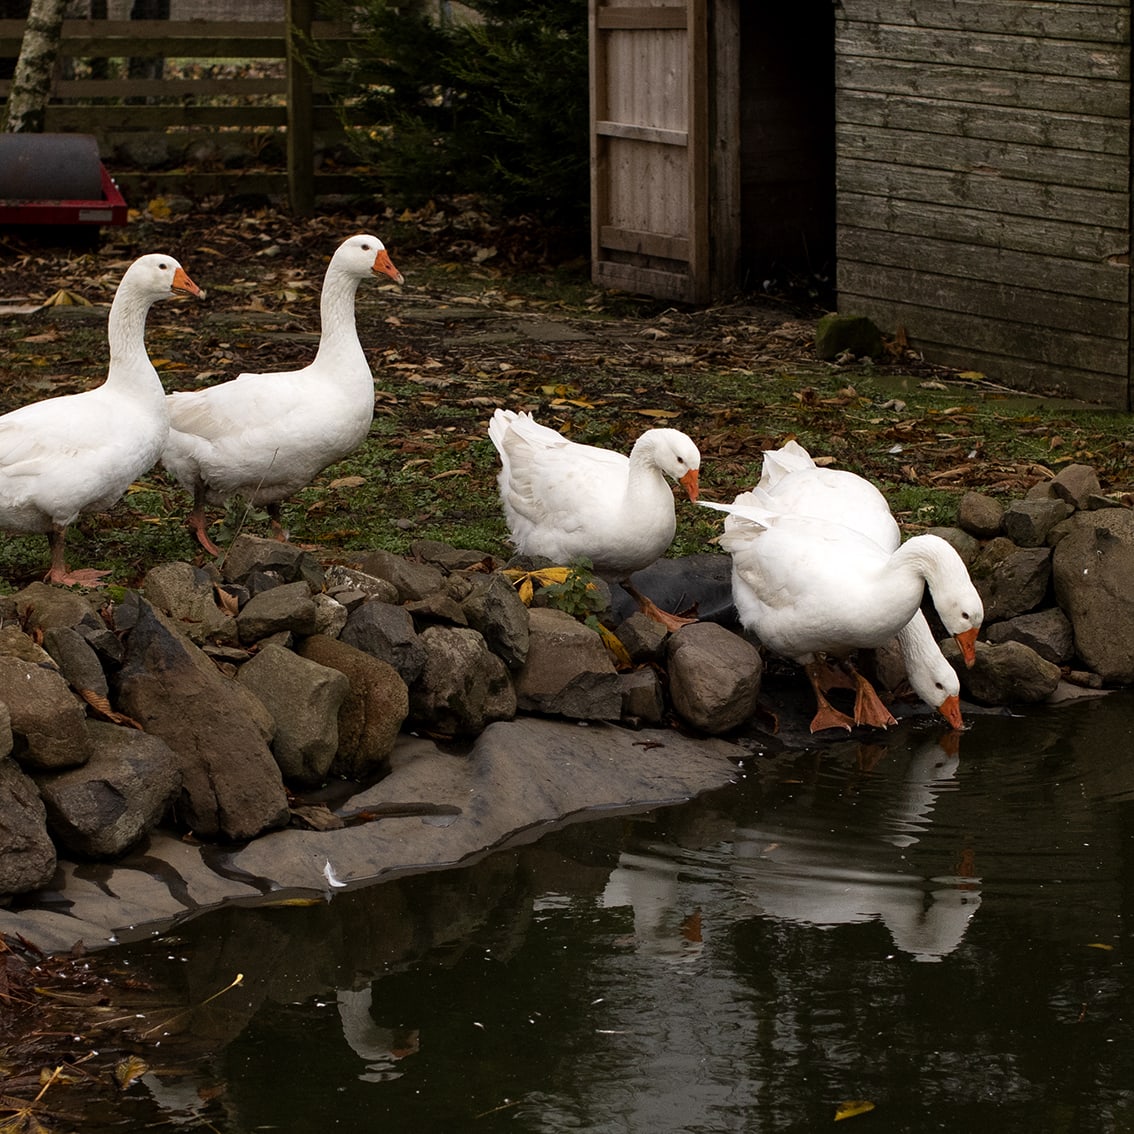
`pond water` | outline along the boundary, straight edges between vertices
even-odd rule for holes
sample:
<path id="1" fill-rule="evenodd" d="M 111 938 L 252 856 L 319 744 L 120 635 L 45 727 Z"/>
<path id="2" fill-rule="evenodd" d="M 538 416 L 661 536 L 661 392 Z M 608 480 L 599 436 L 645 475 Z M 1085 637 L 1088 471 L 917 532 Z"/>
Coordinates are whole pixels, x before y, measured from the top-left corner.
<path id="1" fill-rule="evenodd" d="M 140 1129 L 149 1124 L 218 1132 L 435 1130 L 716 1134 L 812 1131 L 829 1126 L 842 1103 L 861 1099 L 875 1109 L 850 1119 L 852 1131 L 1134 1131 L 1134 981 L 1126 963 L 1134 874 L 1134 698 L 1118 695 L 1023 716 L 976 715 L 958 738 L 920 720 L 867 745 L 851 740 L 749 761 L 738 786 L 677 808 L 574 825 L 521 849 L 497 853 L 466 869 L 419 876 L 301 906 L 227 909 L 191 922 L 177 934 L 120 950 L 124 970 L 156 979 L 186 1010 L 170 1022 L 162 1049 L 169 1061 L 127 1092 L 106 1129 Z M 209 1000 L 240 973 L 243 982 Z"/>

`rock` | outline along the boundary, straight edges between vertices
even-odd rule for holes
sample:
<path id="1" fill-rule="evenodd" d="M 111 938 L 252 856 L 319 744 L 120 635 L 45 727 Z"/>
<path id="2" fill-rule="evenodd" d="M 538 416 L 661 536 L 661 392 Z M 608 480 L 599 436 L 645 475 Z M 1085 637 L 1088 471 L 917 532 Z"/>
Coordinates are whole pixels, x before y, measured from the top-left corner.
<path id="1" fill-rule="evenodd" d="M 301 786 L 317 786 L 325 781 L 338 748 L 338 720 L 340 708 L 349 691 L 349 682 L 344 674 L 276 645 L 267 645 L 238 670 L 237 681 L 256 695 L 268 710 L 275 724 L 272 751 L 286 781 Z"/>
<path id="2" fill-rule="evenodd" d="M 340 707 L 338 719 L 338 748 L 330 767 L 330 775 L 359 780 L 368 778 L 386 765 L 409 709 L 408 689 L 397 672 L 391 665 L 342 642 L 320 635 L 314 635 L 302 641 L 297 648 L 301 656 L 321 665 L 336 669 L 348 678 L 349 688 Z"/>
<path id="3" fill-rule="evenodd" d="M 390 604 L 396 605 L 399 601 L 397 588 L 390 582 L 341 565 L 333 565 L 327 570 L 326 581 L 326 592 L 348 607 L 348 612 L 353 612 L 356 607 L 368 599 L 373 599 Z"/>
<path id="4" fill-rule="evenodd" d="M 731 579 L 731 557 L 717 553 L 700 553 L 676 558 L 663 558 L 630 576 L 632 585 L 664 610 L 679 614 L 691 609 L 700 620 L 733 624 L 735 617 Z M 616 583 L 611 588 L 611 602 L 617 618 L 615 624 L 630 617 L 639 610 L 637 601 Z"/>
<path id="5" fill-rule="evenodd" d="M 958 525 L 963 529 L 979 539 L 991 539 L 1000 534 L 1004 508 L 995 498 L 974 492 L 965 492 L 958 505 Z"/>
<path id="6" fill-rule="evenodd" d="M 104 670 L 96 652 L 78 632 L 70 627 L 59 626 L 49 628 L 43 635 L 44 646 L 63 676 L 74 690 L 81 693 L 85 691 L 105 699 L 109 697 L 109 687 Z"/>
<path id="7" fill-rule="evenodd" d="M 348 610 L 346 606 L 326 593 L 320 592 L 312 596 L 316 614 L 315 621 L 315 635 L 337 638 L 345 627 L 348 617 Z"/>
<path id="8" fill-rule="evenodd" d="M 960 527 L 945 526 L 929 528 L 926 533 L 938 536 L 947 542 L 956 550 L 966 567 L 970 566 L 979 554 L 981 545 L 975 537 Z"/>
<path id="9" fill-rule="evenodd" d="M 1108 684 L 1123 684 L 1134 681 L 1134 513 L 1123 508 L 1076 513 L 1068 522 L 1070 530 L 1053 551 L 1054 588 L 1057 601 L 1073 625 L 1076 654 Z"/>
<path id="10" fill-rule="evenodd" d="M 992 644 L 1000 644 L 1007 641 L 1016 641 L 1028 646 L 1048 661 L 1058 665 L 1068 662 L 1074 654 L 1074 638 L 1072 624 L 1059 608 L 1053 607 L 1045 610 L 1021 616 L 985 627 L 985 639 Z"/>
<path id="11" fill-rule="evenodd" d="M 280 770 L 269 748 L 271 722 L 257 698 L 234 681 L 222 677 L 212 662 L 139 596 L 124 662 L 115 684 L 120 709 L 139 722 L 147 732 L 162 738 L 178 757 L 184 781 L 176 806 L 177 820 L 202 838 L 247 839 L 288 821 L 287 801 Z"/>
<path id="12" fill-rule="evenodd" d="M 582 720 L 618 720 L 621 714 L 621 694 L 614 666 L 598 634 L 564 612 L 553 608 L 532 608 L 529 612 L 530 642 L 527 660 L 515 676 L 517 704 L 520 709 Z"/>
<path id="13" fill-rule="evenodd" d="M 156 566 L 146 573 L 141 590 L 143 596 L 157 608 L 177 622 L 181 630 L 198 645 L 208 642 L 231 644 L 239 640 L 236 620 L 218 607 L 214 597 L 214 581 L 206 571 L 197 569 L 187 562 L 171 562 Z"/>
<path id="14" fill-rule="evenodd" d="M 1061 679 L 1061 669 L 1021 642 L 1009 641 L 996 645 L 980 642 L 976 643 L 976 658 L 971 668 L 965 666 L 956 643 L 951 639 L 942 644 L 942 652 L 958 672 L 963 689 L 973 701 L 988 705 L 1004 705 L 1018 703 L 1035 703 L 1047 699 L 1055 690 Z"/>
<path id="15" fill-rule="evenodd" d="M 487 566 L 490 572 L 495 569 L 495 559 L 491 554 L 473 549 L 459 549 L 438 541 L 428 540 L 417 540 L 410 544 L 410 553 L 413 558 L 421 562 L 433 565 L 448 573 Z"/>
<path id="16" fill-rule="evenodd" d="M 635 664 L 652 663 L 660 663 L 664 658 L 666 643 L 669 631 L 660 623 L 640 611 L 636 611 L 617 626 L 615 633 L 631 660 Z"/>
<path id="17" fill-rule="evenodd" d="M 670 694 L 675 709 L 689 724 L 711 735 L 721 735 L 736 728 L 751 716 L 756 707 L 762 673 L 762 663 L 758 650 L 744 639 L 714 623 L 695 623 L 681 628 L 670 636 L 667 649 Z"/>
<path id="18" fill-rule="evenodd" d="M 45 665 L 51 668 L 58 668 L 58 664 L 46 650 L 14 624 L 0 626 L 0 655 L 18 658 L 35 665 Z"/>
<path id="19" fill-rule="evenodd" d="M 665 720 L 665 701 L 661 680 L 656 670 L 647 665 L 629 672 L 619 673 L 618 677 L 622 700 L 621 714 L 623 721 L 632 722 L 636 725 L 660 725 Z"/>
<path id="20" fill-rule="evenodd" d="M 11 714 L 6 702 L 0 699 L 0 760 L 4 760 L 11 755 L 14 747 L 14 737 L 11 725 Z"/>
<path id="21" fill-rule="evenodd" d="M 91 757 L 83 767 L 56 774 L 35 777 L 47 811 L 49 829 L 59 845 L 84 857 L 113 858 L 124 853 L 160 821 L 181 790 L 181 773 L 176 756 L 160 738 L 135 730 L 91 720 L 87 725 L 91 740 Z"/>
<path id="22" fill-rule="evenodd" d="M 475 736 L 492 722 L 512 719 L 516 713 L 517 697 L 504 662 L 489 651 L 484 638 L 474 630 L 456 627 L 430 626 L 421 634 L 420 639 L 425 652 L 425 663 L 418 679 L 410 688 L 410 716 L 433 731 L 452 736 Z"/>
<path id="23" fill-rule="evenodd" d="M 393 666 L 408 687 L 418 679 L 425 662 L 425 652 L 416 632 L 410 615 L 404 608 L 376 600 L 371 600 L 361 605 L 349 615 L 346 626 L 339 636 L 342 641 Z"/>
<path id="24" fill-rule="evenodd" d="M 443 623 L 467 628 L 468 620 L 458 600 L 444 591 L 438 591 L 420 600 L 410 601 L 404 605 L 419 630 L 432 623 Z"/>
<path id="25" fill-rule="evenodd" d="M 1047 595 L 1051 574 L 1051 550 L 1047 548 L 1019 548 L 1005 537 L 997 537 L 986 544 L 970 568 L 970 574 L 983 602 L 986 622 L 1008 619 L 1033 610 L 1041 604 Z"/>
<path id="26" fill-rule="evenodd" d="M 0 761 L 0 895 L 15 895 L 43 888 L 51 882 L 56 870 L 56 849 L 47 829 L 46 811 L 35 784 L 12 760 L 4 759 Z"/>
<path id="27" fill-rule="evenodd" d="M 392 583 L 398 592 L 398 601 L 403 602 L 421 600 L 442 588 L 443 574 L 438 568 L 428 564 L 415 563 L 395 554 L 384 551 L 371 551 L 358 556 L 352 560 L 350 565 L 365 573 Z"/>
<path id="28" fill-rule="evenodd" d="M 123 645 L 84 595 L 44 583 L 32 583 L 16 594 L 15 601 L 20 623 L 29 634 L 46 630 L 54 626 L 67 626 L 75 629 L 103 658 L 119 663 L 123 656 Z"/>
<path id="29" fill-rule="evenodd" d="M 241 582 L 254 572 L 272 572 L 286 583 L 305 581 L 313 593 L 322 590 L 325 582 L 324 572 L 317 559 L 309 552 L 287 542 L 240 534 L 224 556 L 222 566 L 223 578 L 229 582 Z"/>
<path id="30" fill-rule="evenodd" d="M 317 623 L 316 606 L 307 582 L 297 581 L 265 590 L 251 598 L 237 616 L 240 638 L 245 644 L 257 642 L 273 634 L 285 631 L 301 635 L 309 635 L 315 632 Z"/>
<path id="31" fill-rule="evenodd" d="M 1054 499 L 1013 501 L 1005 510 L 1002 521 L 1002 529 L 1005 536 L 1020 547 L 1039 547 L 1044 545 L 1051 529 L 1071 514 L 1073 508 L 1062 500 Z"/>
<path id="32" fill-rule="evenodd" d="M 497 572 L 489 574 L 480 573 L 467 576 L 469 588 L 461 603 L 468 625 L 481 634 L 489 648 L 511 670 L 519 669 L 527 658 L 530 640 L 528 609 L 506 577 Z"/>
<path id="33" fill-rule="evenodd" d="M 857 357 L 881 358 L 885 351 L 885 343 L 879 328 L 867 317 L 841 314 L 828 314 L 819 319 L 816 327 L 815 350 L 818 357 L 824 360 L 834 360 L 847 353 Z"/>
<path id="34" fill-rule="evenodd" d="M 1085 510 L 1090 507 L 1090 501 L 1101 493 L 1100 481 L 1094 469 L 1087 465 L 1079 463 L 1074 463 L 1063 467 L 1051 483 L 1053 491 L 1057 497 L 1075 509 Z"/>
<path id="35" fill-rule="evenodd" d="M 0 695 L 8 706 L 14 741 L 13 755 L 26 769 L 51 770 L 78 766 L 86 762 L 90 753 L 85 710 L 57 669 L 37 665 L 12 657 L 0 656 Z"/>

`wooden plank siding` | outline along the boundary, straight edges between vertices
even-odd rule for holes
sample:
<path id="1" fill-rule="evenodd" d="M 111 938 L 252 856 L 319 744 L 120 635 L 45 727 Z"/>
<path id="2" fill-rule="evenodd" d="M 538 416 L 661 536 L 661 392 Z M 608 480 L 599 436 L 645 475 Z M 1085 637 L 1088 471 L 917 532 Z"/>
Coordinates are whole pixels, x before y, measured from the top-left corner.
<path id="1" fill-rule="evenodd" d="M 64 20 L 62 50 L 63 60 L 118 59 L 151 56 L 174 59 L 275 61 L 278 75 L 153 79 L 80 77 L 55 79 L 46 115 L 46 131 L 90 133 L 97 138 L 101 154 L 125 194 L 245 192 L 288 195 L 296 212 L 309 212 L 316 194 L 358 190 L 358 179 L 345 171 L 322 175 L 313 169 L 315 150 L 346 145 L 342 123 L 317 77 L 313 79 L 297 55 L 291 39 L 309 29 L 310 38 L 341 52 L 348 51 L 352 32 L 345 26 L 311 19 L 312 0 L 288 0 L 286 21 Z M 115 151 L 126 146 L 152 146 L 171 155 L 170 168 L 114 169 Z M 25 20 L 0 20 L 0 58 L 15 58 L 19 53 Z M 255 155 L 266 150 L 280 158 L 257 169 L 216 168 L 226 163 L 219 147 L 227 154 L 246 153 L 245 165 L 256 165 Z M 195 161 L 192 145 L 218 146 L 217 160 Z M 0 102 L 7 97 L 10 81 L 0 81 Z"/>
<path id="2" fill-rule="evenodd" d="M 1129 259 L 1131 222 L 1130 6 L 1118 3 L 1020 3 L 1009 0 L 844 0 L 836 18 L 836 225 L 838 307 L 842 312 L 868 315 L 889 333 L 901 328 L 930 361 L 984 372 L 997 381 L 1021 389 L 1074 396 L 1128 411 L 1131 407 L 1131 296 Z"/>

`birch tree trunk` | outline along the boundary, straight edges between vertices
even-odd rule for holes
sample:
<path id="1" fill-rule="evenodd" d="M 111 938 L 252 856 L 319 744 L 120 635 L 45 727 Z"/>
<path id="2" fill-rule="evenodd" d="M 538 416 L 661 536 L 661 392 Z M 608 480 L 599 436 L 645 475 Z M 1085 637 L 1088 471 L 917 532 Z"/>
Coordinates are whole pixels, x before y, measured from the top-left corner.
<path id="1" fill-rule="evenodd" d="M 66 0 L 32 0 L 9 96 L 5 132 L 43 132 L 53 72 L 59 51 Z"/>

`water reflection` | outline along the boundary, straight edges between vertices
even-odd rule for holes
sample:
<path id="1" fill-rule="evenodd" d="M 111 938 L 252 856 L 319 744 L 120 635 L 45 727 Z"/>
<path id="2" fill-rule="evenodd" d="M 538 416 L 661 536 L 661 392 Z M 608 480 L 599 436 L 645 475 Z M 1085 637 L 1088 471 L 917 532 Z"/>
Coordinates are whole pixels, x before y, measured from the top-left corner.
<path id="1" fill-rule="evenodd" d="M 899 729 L 878 748 L 843 742 L 750 763 L 743 783 L 686 807 L 570 828 L 532 847 L 492 856 L 466 869 L 402 880 L 306 907 L 230 909 L 187 925 L 181 937 L 121 951 L 121 958 L 172 988 L 180 1016 L 163 1046 L 170 1066 L 125 1097 L 135 1123 L 180 1121 L 187 1129 L 373 1130 L 380 1123 L 495 1131 L 625 1131 L 644 1134 L 809 1131 L 831 1123 L 837 1102 L 862 1097 L 878 1104 L 866 1121 L 874 1131 L 1098 1131 L 1134 1129 L 1134 986 L 1124 964 L 1134 893 L 1134 701 L 1109 701 L 1021 718 L 977 716 L 957 747 L 935 730 Z M 241 971 L 243 984 L 209 1001 Z"/>
<path id="2" fill-rule="evenodd" d="M 767 819 L 756 826 L 739 826 L 733 834 L 734 876 L 738 888 L 761 914 L 786 921 L 828 927 L 880 920 L 886 925 L 895 946 L 921 960 L 937 960 L 956 949 L 981 902 L 970 849 L 959 846 L 954 869 L 947 875 L 923 876 L 905 852 L 926 832 L 938 793 L 955 788 L 961 737 L 949 732 L 889 758 L 900 767 L 888 779 L 886 792 L 877 792 L 875 813 L 850 825 L 832 826 L 829 815 L 802 805 L 769 809 Z M 887 751 L 862 745 L 856 751 L 855 767 L 860 774 L 875 769 Z"/>

